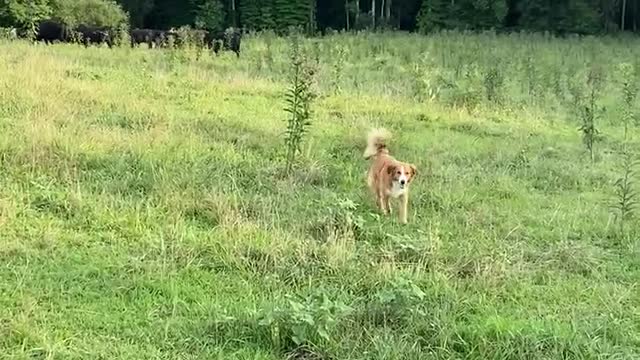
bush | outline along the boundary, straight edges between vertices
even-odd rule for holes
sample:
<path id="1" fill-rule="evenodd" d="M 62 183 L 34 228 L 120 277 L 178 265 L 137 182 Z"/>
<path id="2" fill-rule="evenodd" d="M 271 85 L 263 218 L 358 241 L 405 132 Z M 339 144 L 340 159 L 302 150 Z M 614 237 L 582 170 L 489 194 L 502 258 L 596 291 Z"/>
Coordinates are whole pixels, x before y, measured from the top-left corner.
<path id="1" fill-rule="evenodd" d="M 53 12 L 52 16 L 71 26 L 82 24 L 93 26 L 117 28 L 128 21 L 127 15 L 118 4 L 110 0 L 54 0 L 52 6 Z"/>

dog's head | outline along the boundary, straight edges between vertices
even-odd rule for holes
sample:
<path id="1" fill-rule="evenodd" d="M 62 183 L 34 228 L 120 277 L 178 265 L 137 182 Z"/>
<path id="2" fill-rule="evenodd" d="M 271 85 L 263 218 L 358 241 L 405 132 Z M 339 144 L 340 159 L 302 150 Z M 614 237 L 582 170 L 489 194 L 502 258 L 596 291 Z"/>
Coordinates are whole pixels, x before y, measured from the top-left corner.
<path id="1" fill-rule="evenodd" d="M 401 189 L 409 185 L 417 173 L 415 165 L 403 163 L 399 163 L 397 164 L 389 165 L 387 169 L 388 174 L 390 175 L 393 183 L 398 185 Z"/>

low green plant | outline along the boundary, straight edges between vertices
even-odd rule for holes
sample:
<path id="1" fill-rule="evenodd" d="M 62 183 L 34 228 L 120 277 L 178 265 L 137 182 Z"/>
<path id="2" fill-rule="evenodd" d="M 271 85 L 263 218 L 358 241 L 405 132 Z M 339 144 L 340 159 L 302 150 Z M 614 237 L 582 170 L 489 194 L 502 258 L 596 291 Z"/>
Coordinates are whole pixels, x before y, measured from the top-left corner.
<path id="1" fill-rule="evenodd" d="M 259 315 L 259 325 L 267 328 L 271 335 L 272 340 L 275 346 L 283 351 L 290 351 L 301 346 L 317 347 L 322 341 L 329 341 L 332 334 L 335 330 L 339 321 L 352 312 L 351 308 L 340 301 L 330 299 L 324 291 L 318 291 L 308 296 L 286 296 L 286 304 L 271 310 L 265 311 Z"/>

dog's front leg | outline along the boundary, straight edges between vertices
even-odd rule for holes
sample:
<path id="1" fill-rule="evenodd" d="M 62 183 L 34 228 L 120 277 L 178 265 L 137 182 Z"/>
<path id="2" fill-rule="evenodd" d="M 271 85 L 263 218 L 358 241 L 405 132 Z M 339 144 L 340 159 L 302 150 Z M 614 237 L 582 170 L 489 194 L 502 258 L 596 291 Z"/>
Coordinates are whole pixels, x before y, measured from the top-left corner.
<path id="1" fill-rule="evenodd" d="M 407 218 L 408 200 L 408 193 L 403 193 L 405 194 L 401 195 L 400 202 L 401 202 L 400 206 L 399 211 L 400 222 L 404 224 L 408 223 L 407 222 Z"/>

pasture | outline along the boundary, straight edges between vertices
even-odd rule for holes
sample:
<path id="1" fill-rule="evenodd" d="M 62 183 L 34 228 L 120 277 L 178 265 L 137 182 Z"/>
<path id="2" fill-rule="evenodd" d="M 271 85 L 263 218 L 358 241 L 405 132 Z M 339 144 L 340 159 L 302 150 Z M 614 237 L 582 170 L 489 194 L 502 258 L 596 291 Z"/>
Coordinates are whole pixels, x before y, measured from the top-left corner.
<path id="1" fill-rule="evenodd" d="M 621 224 L 616 181 L 624 175 L 625 158 L 638 158 L 640 138 L 636 99 L 625 105 L 624 81 L 640 82 L 640 41 L 634 38 L 551 38 L 543 36 L 445 33 L 428 37 L 404 34 L 335 35 L 301 42 L 315 73 L 311 125 L 292 174 L 285 172 L 283 138 L 287 116 L 284 95 L 290 84 L 289 40 L 266 34 L 244 38 L 241 58 L 227 52 L 218 58 L 192 50 L 106 48 L 0 41 L 0 359 L 636 359 L 640 357 L 640 214 L 632 210 Z M 367 164 L 362 158 L 367 130 L 380 125 L 392 131 L 391 153 L 419 167 L 411 195 L 408 226 L 379 215 L 363 181 Z M 579 130 L 587 117 L 595 125 L 593 159 Z M 639 192 L 640 180 L 629 176 L 627 193 Z"/>

